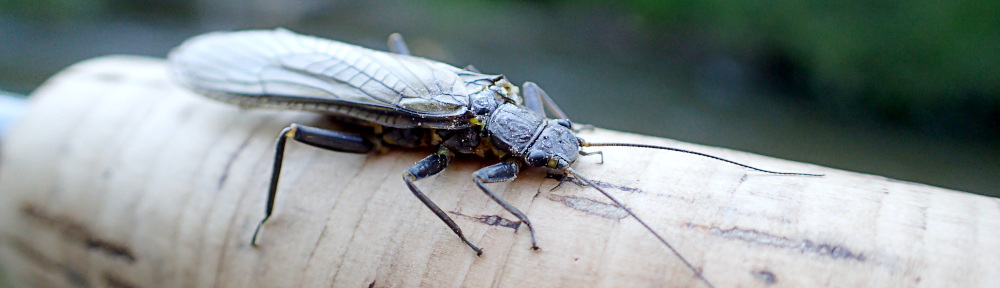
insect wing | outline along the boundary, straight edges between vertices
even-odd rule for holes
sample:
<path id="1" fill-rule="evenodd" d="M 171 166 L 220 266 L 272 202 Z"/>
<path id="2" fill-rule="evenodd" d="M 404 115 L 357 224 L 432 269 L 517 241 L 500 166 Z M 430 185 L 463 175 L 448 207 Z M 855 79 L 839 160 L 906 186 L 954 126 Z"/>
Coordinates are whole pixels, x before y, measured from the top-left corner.
<path id="1" fill-rule="evenodd" d="M 500 76 L 470 72 L 443 63 L 422 58 L 383 52 L 335 41 L 297 34 L 284 29 L 231 32 L 215 32 L 192 38 L 170 53 L 170 61 L 175 79 L 196 91 L 216 99 L 245 106 L 306 110 L 358 118 L 384 124 L 382 120 L 402 115 L 423 118 L 446 118 L 463 114 L 467 108 L 470 94 L 484 89 Z"/>

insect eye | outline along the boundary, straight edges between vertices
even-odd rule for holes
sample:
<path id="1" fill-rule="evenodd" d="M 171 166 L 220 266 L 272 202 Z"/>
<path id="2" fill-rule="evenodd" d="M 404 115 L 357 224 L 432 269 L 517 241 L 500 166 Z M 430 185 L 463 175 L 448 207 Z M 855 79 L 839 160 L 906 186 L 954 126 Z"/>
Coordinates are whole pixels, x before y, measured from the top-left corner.
<path id="1" fill-rule="evenodd" d="M 556 122 L 558 124 L 567 128 L 573 129 L 572 128 L 572 124 L 569 120 L 565 119 L 557 119 Z"/>
<path id="2" fill-rule="evenodd" d="M 532 166 L 539 167 L 545 166 L 548 158 L 545 153 L 539 150 L 533 150 L 526 156 L 525 160 L 528 164 Z"/>

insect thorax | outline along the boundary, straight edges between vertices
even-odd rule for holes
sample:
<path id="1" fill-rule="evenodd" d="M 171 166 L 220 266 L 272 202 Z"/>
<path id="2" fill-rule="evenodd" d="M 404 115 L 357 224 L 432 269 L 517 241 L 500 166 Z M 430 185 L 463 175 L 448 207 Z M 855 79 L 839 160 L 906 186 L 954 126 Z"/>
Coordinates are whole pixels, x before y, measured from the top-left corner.
<path id="1" fill-rule="evenodd" d="M 556 168 L 557 159 L 565 160 L 566 164 L 574 163 L 579 153 L 579 141 L 570 128 L 559 124 L 556 120 L 550 120 L 524 107 L 504 102 L 490 116 L 485 128 L 485 133 L 491 144 L 502 153 L 525 160 L 533 166 Z M 529 160 L 527 156 L 533 153 L 539 158 L 534 162 Z M 549 164 L 549 160 L 556 161 Z"/>
<path id="2" fill-rule="evenodd" d="M 507 103 L 504 103 L 492 112 L 485 126 L 485 131 L 491 143 L 497 149 L 507 154 L 517 157 L 522 156 L 527 149 L 531 142 L 541 131 L 545 124 L 545 119 L 535 113 L 528 110 L 523 107 Z"/>

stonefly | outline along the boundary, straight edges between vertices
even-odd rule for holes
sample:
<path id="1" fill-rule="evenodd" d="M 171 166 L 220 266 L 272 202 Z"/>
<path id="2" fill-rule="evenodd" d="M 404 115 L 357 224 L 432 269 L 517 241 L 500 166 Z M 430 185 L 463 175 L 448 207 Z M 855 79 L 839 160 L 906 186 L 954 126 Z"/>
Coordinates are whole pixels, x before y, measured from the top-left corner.
<path id="1" fill-rule="evenodd" d="M 778 172 L 760 169 L 702 153 L 674 148 L 630 143 L 590 143 L 576 136 L 575 126 L 539 86 L 531 82 L 522 84 L 523 93 L 502 75 L 482 74 L 472 66 L 462 69 L 440 62 L 412 56 L 399 33 L 389 36 L 389 53 L 330 40 L 302 35 L 280 29 L 209 33 L 189 39 L 170 53 L 169 58 L 174 79 L 191 90 L 210 98 L 240 106 L 310 111 L 331 115 L 348 123 L 370 128 L 371 133 L 353 134 L 294 124 L 284 129 L 278 138 L 265 215 L 256 229 L 251 242 L 255 247 L 261 228 L 272 215 L 286 141 L 290 139 L 322 149 L 355 153 L 367 153 L 387 145 L 411 148 L 434 147 L 437 151 L 405 170 L 402 177 L 410 191 L 479 256 L 483 251 L 467 240 L 460 227 L 416 186 L 415 181 L 443 172 L 456 153 L 498 157 L 500 162 L 473 172 L 473 180 L 484 193 L 526 225 L 530 230 L 532 249 L 538 249 L 531 223 L 526 215 L 484 185 L 512 180 L 526 166 L 547 168 L 553 174 L 579 179 L 583 184 L 595 188 L 624 210 L 655 236 L 699 278 L 709 286 L 714 286 L 669 243 L 622 203 L 571 167 L 579 156 L 602 153 L 581 151 L 581 147 L 623 146 L 677 151 L 716 159 L 761 172 L 786 175 L 822 176 L 815 174 Z M 546 108 L 556 119 L 546 118 Z"/>

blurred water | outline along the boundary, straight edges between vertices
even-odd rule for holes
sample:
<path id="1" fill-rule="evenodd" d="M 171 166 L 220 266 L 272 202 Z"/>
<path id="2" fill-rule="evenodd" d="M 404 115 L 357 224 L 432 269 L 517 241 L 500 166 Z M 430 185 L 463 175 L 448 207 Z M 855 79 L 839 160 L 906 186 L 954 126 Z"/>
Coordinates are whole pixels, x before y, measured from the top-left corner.
<path id="1" fill-rule="evenodd" d="M 363 3 L 308 1 L 273 6 L 267 1 L 217 1 L 192 3 L 193 17 L 178 19 L 148 11 L 146 17 L 112 15 L 53 24 L 0 15 L 0 61 L 0 89 L 27 93 L 61 68 L 90 57 L 118 53 L 162 56 L 185 38 L 208 30 L 286 27 L 301 32 L 384 50 L 387 34 L 400 31 L 406 37 L 414 54 L 462 66 L 473 64 L 486 73 L 503 73 L 518 84 L 529 79 L 542 86 L 575 121 L 610 128 L 729 148 L 995 196 L 1000 193 L 1000 144 L 986 140 L 957 140 L 863 118 L 847 119 L 823 107 L 801 99 L 792 89 L 780 93 L 760 87 L 758 76 L 739 59 L 730 59 L 724 54 L 701 50 L 696 43 L 676 42 L 676 36 L 644 30 L 635 19 L 608 11 L 569 7 L 560 9 L 523 2 L 472 2 L 433 6 L 409 2 Z"/>

